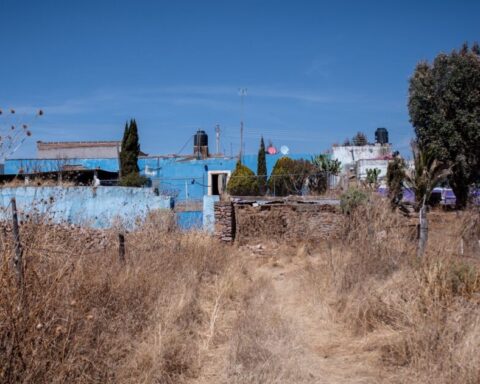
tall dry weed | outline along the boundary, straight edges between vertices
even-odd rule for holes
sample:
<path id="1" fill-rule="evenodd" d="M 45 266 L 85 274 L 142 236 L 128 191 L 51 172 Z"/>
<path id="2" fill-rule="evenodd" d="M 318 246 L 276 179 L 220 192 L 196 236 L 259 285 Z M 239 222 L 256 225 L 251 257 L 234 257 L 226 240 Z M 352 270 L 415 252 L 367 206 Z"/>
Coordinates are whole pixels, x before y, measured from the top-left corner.
<path id="1" fill-rule="evenodd" d="M 461 236 L 476 239 L 478 215 L 468 211 L 456 219 L 454 213 L 442 213 L 438 215 L 450 215 L 443 225 L 433 225 L 430 230 L 436 232 L 424 258 L 417 260 L 415 252 L 415 227 L 380 201 L 372 200 L 367 204 L 360 207 L 349 217 L 343 243 L 332 243 L 316 270 L 310 266 L 307 275 L 311 286 L 322 290 L 317 294 L 336 309 L 338 319 L 343 321 L 349 331 L 365 339 L 366 348 L 381 350 L 382 359 L 378 364 L 402 368 L 399 381 L 434 383 L 480 383 L 480 357 L 475 351 L 480 344 L 480 273 L 478 256 L 471 250 L 463 254 L 451 251 L 458 248 Z"/>
<path id="2" fill-rule="evenodd" d="M 0 271 L 0 381 L 8 383 L 62 383 L 66 382 L 87 383 L 179 383 L 198 374 L 201 350 L 210 321 L 209 314 L 205 309 L 214 298 L 211 287 L 228 265 L 223 247 L 202 235 L 178 233 L 163 221 L 146 223 L 140 231 L 126 234 L 126 264 L 119 263 L 116 237 L 116 233 L 102 234 L 83 233 L 76 229 L 61 230 L 54 226 L 37 223 L 23 225 L 21 231 L 24 248 L 25 272 L 25 287 L 18 288 L 10 267 L 11 249 L 10 233 L 6 229 Z"/>

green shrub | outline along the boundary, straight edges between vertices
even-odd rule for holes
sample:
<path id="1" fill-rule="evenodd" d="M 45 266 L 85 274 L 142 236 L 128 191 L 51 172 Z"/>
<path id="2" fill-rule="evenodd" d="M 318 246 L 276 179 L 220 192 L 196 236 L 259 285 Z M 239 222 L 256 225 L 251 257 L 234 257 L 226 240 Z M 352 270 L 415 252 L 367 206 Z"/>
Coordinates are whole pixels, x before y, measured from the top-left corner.
<path id="1" fill-rule="evenodd" d="M 145 177 L 139 174 L 134 172 L 122 177 L 119 184 L 122 186 L 129 187 L 140 187 L 144 186 L 147 182 L 149 180 Z"/>
<path id="2" fill-rule="evenodd" d="M 259 186 L 257 180 L 257 178 L 252 170 L 238 162 L 234 171 L 231 176 L 227 185 L 227 190 L 230 195 L 237 196 L 257 196 L 259 193 Z"/>
<path id="3" fill-rule="evenodd" d="M 368 197 L 366 193 L 358 189 L 354 188 L 351 188 L 345 192 L 341 197 L 340 204 L 341 209 L 344 214 L 350 214 L 359 206 L 365 203 Z"/>
<path id="4" fill-rule="evenodd" d="M 276 196 L 286 196 L 292 194 L 300 194 L 307 178 L 315 173 L 315 169 L 309 161 L 303 160 L 294 160 L 288 157 L 283 157 L 278 159 L 274 167 L 268 183 L 270 192 Z"/>

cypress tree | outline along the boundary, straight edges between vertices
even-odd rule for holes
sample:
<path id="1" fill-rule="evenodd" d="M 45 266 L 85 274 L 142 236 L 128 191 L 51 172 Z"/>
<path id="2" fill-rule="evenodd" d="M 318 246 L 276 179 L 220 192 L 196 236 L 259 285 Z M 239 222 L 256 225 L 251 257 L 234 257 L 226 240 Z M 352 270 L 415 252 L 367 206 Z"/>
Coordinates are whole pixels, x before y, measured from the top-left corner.
<path id="1" fill-rule="evenodd" d="M 265 195 L 267 187 L 267 173 L 266 158 L 266 154 L 263 136 L 261 138 L 260 145 L 257 162 L 257 172 L 259 192 L 260 195 Z"/>
<path id="2" fill-rule="evenodd" d="M 120 177 L 124 176 L 125 174 L 126 169 L 125 158 L 125 153 L 124 149 L 126 148 L 126 143 L 128 139 L 129 135 L 129 127 L 128 120 L 125 124 L 124 132 L 121 144 L 121 149 L 119 154 L 120 164 Z"/>
<path id="3" fill-rule="evenodd" d="M 127 186 L 140 186 L 145 183 L 145 179 L 139 175 L 138 158 L 140 152 L 140 148 L 138 132 L 136 121 L 133 119 L 128 123 L 126 123 L 124 134 L 122 141 L 122 146 L 120 156 L 121 184 Z"/>

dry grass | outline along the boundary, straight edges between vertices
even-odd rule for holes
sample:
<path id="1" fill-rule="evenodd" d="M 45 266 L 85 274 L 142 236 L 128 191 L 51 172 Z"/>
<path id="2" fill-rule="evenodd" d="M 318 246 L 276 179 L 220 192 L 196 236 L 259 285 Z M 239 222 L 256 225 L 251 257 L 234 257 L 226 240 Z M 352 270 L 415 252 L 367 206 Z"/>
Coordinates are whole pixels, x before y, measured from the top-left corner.
<path id="1" fill-rule="evenodd" d="M 243 302 L 239 309 L 237 318 L 234 324 L 229 345 L 229 352 L 225 383 L 263 383 L 267 384 L 280 383 L 298 383 L 309 382 L 310 377 L 303 372 L 300 367 L 301 351 L 295 336 L 295 330 L 280 313 L 276 307 L 276 301 L 271 282 L 261 277 L 253 283 L 246 291 L 243 296 Z"/>
<path id="2" fill-rule="evenodd" d="M 22 237 L 29 240 L 25 244 L 25 287 L 18 289 L 8 261 L 12 254 L 7 241 L 1 264 L 0 349 L 0 381 L 12 383 L 58 383 L 63 382 L 90 383 L 154 383 L 178 383 L 197 375 L 200 367 L 202 342 L 209 336 L 204 332 L 210 326 L 209 315 L 203 307 L 216 298 L 211 288 L 225 269 L 228 261 L 223 248 L 198 234 L 183 234 L 148 225 L 138 233 L 127 235 L 127 265 L 119 263 L 113 236 L 105 249 L 84 250 L 84 238 L 69 232 L 57 237 L 51 227 L 27 226 L 22 227 Z"/>
<path id="3" fill-rule="evenodd" d="M 478 243 L 478 212 L 431 215 L 432 234 L 426 256 L 420 261 L 415 256 L 415 228 L 411 222 L 391 211 L 386 202 L 374 201 L 349 216 L 343 238 L 315 247 L 306 241 L 308 247 L 279 246 L 266 242 L 260 247 L 224 247 L 202 233 L 178 233 L 170 215 L 155 215 L 149 218 L 140 230 L 126 234 L 126 264 L 118 260 L 117 230 L 102 232 L 27 222 L 21 229 L 25 261 L 25 287 L 19 290 L 10 265 L 12 242 L 8 227 L 0 228 L 2 255 L 0 270 L 0 382 L 13 383 L 312 383 L 316 382 L 343 383 L 405 382 L 414 383 L 478 383 L 480 379 L 480 283 Z"/>
<path id="4" fill-rule="evenodd" d="M 319 266 L 306 269 L 310 287 L 314 287 L 320 300 L 329 303 L 337 312 L 336 318 L 344 323 L 347 331 L 364 340 L 364 349 L 380 351 L 379 367 L 399 369 L 395 379 L 400 382 L 443 383 L 478 383 L 480 379 L 480 358 L 477 351 L 480 341 L 480 282 L 479 255 L 473 247 L 461 254 L 453 251 L 462 234 L 471 234 L 478 228 L 472 222 L 478 222 L 478 212 L 467 212 L 446 227 L 433 226 L 436 233 L 425 257 L 419 261 L 415 256 L 414 229 L 379 200 L 360 209 L 349 219 L 344 244 L 332 244 Z"/>
<path id="5" fill-rule="evenodd" d="M 46 187 L 57 186 L 70 187 L 77 185 L 71 181 L 60 180 L 56 180 L 52 178 L 43 178 L 39 177 L 37 178 L 33 177 L 27 181 L 23 179 L 15 178 L 11 180 L 0 183 L 0 188 L 28 187 Z"/>

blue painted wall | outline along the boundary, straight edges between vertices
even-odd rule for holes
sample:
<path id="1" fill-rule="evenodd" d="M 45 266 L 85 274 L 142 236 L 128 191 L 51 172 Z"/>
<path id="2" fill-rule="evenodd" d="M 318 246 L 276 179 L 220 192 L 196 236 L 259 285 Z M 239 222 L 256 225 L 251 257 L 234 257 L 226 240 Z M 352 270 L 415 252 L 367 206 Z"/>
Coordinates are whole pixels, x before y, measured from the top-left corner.
<path id="1" fill-rule="evenodd" d="M 171 198 L 155 195 L 151 189 L 145 188 L 109 187 L 17 187 L 13 188 L 0 188 L 0 219 L 7 220 L 11 218 L 11 211 L 9 206 L 11 197 L 15 197 L 20 217 L 40 215 L 45 215 L 55 223 L 66 223 L 101 228 L 108 228 L 117 223 L 121 223 L 130 229 L 135 227 L 138 219 L 144 219 L 150 211 L 170 209 L 172 202 Z"/>
<path id="2" fill-rule="evenodd" d="M 209 196 L 207 195 L 203 197 L 203 217 L 202 221 L 203 225 L 203 229 L 207 232 L 213 234 L 215 225 L 214 208 L 214 203 L 220 200 L 220 196 Z"/>
<path id="3" fill-rule="evenodd" d="M 184 230 L 202 230 L 202 211 L 184 211 L 182 212 L 176 212 L 176 219 L 178 227 Z"/>
<path id="4" fill-rule="evenodd" d="M 211 158 L 200 160 L 185 158 L 168 158 L 152 156 L 140 158 L 138 162 L 141 173 L 149 177 L 152 181 L 152 185 L 159 188 L 162 193 L 175 196 L 179 200 L 191 199 L 200 201 L 208 192 L 208 171 L 217 171 L 222 170 L 233 171 L 238 159 L 229 157 L 221 158 Z M 82 165 L 88 169 L 98 168 L 109 171 L 117 172 L 119 168 L 118 159 L 114 158 L 106 159 L 73 159 L 68 161 L 55 159 L 6 159 L 5 164 L 5 174 L 18 174 L 21 170 L 25 173 L 39 171 L 58 171 L 61 165 L 70 164 Z M 257 154 L 243 156 L 243 163 L 256 173 L 257 167 Z M 267 155 L 267 170 L 270 175 L 275 163 L 282 155 Z M 293 154 L 288 156 L 295 159 L 310 159 L 311 154 Z"/>

